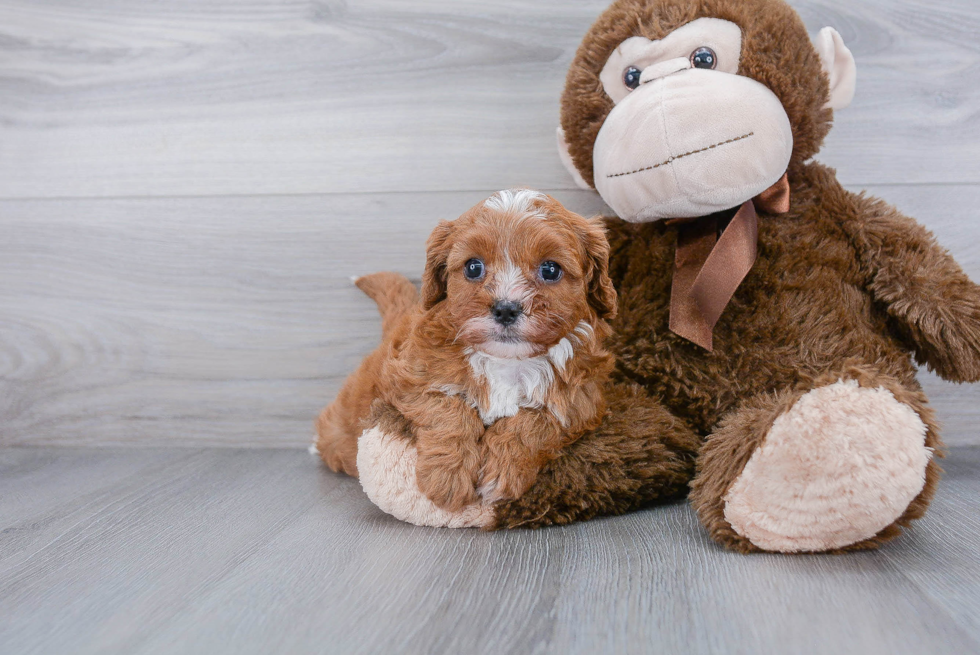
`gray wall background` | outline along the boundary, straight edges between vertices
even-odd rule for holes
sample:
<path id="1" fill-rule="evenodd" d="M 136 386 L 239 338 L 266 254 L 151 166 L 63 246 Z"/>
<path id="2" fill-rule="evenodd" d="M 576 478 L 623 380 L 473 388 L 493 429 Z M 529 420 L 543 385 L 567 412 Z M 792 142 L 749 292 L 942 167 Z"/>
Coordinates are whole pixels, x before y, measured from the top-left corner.
<path id="1" fill-rule="evenodd" d="M 348 276 L 387 268 L 419 277 L 425 237 L 438 218 L 452 218 L 497 189 L 523 184 L 546 190 L 584 214 L 603 209 L 596 195 L 576 190 L 555 154 L 554 132 L 565 71 L 585 30 L 608 3 L 601 1 L 366 0 L 362 1 L 176 0 L 159 3 L 6 0 L 0 3 L 0 445 L 158 445 L 301 446 L 309 442 L 313 418 L 380 335 L 374 306 L 349 285 Z M 813 33 L 826 24 L 837 28 L 856 56 L 859 72 L 858 97 L 839 117 L 819 159 L 835 167 L 845 185 L 881 196 L 930 227 L 975 280 L 979 279 L 980 129 L 980 11 L 975 0 L 818 0 L 794 2 Z M 951 445 L 980 444 L 980 387 L 951 385 L 922 373 Z"/>

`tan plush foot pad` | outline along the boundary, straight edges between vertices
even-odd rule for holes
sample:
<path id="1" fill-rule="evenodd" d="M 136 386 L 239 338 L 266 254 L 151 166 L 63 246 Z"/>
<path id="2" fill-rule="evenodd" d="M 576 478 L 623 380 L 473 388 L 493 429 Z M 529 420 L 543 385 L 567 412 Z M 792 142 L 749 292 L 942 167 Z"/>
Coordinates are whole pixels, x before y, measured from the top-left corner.
<path id="1" fill-rule="evenodd" d="M 422 526 L 458 528 L 487 526 L 493 521 L 493 511 L 490 505 L 478 504 L 470 506 L 458 513 L 449 512 L 436 506 L 418 489 L 415 472 L 417 453 L 415 448 L 405 440 L 392 437 L 383 433 L 376 427 L 365 431 L 358 440 L 357 466 L 362 487 L 371 501 L 383 511 L 403 521 Z"/>
<path id="2" fill-rule="evenodd" d="M 756 451 L 725 496 L 725 517 L 736 532 L 764 550 L 788 552 L 833 550 L 870 538 L 899 518 L 924 487 L 926 467 L 933 453 L 924 444 L 927 428 L 912 408 L 898 401 L 886 388 L 861 388 L 856 381 L 843 381 L 808 392 L 786 413 L 776 419 L 762 446 Z"/>

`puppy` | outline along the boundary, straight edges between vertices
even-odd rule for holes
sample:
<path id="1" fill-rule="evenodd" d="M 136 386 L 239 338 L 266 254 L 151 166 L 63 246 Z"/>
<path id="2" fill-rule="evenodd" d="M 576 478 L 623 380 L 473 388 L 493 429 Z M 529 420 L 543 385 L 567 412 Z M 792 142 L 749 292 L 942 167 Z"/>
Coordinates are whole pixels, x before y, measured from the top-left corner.
<path id="1" fill-rule="evenodd" d="M 501 191 L 452 222 L 442 221 L 428 239 L 420 302 L 409 280 L 389 272 L 357 279 L 356 284 L 377 302 L 383 318 L 383 342 L 348 380 L 335 401 L 318 418 L 317 450 L 329 468 L 356 476 L 357 438 L 366 427 L 374 401 L 381 399 L 408 420 L 418 454 L 416 473 L 418 487 L 437 505 L 454 512 L 483 498 L 484 502 L 518 498 L 532 485 L 542 467 L 582 434 L 598 426 L 606 407 L 601 389 L 613 366 L 613 358 L 601 345 L 611 331 L 606 321 L 616 314 L 616 294 L 607 272 L 609 249 L 601 224 L 569 212 L 556 200 L 531 189 Z"/>

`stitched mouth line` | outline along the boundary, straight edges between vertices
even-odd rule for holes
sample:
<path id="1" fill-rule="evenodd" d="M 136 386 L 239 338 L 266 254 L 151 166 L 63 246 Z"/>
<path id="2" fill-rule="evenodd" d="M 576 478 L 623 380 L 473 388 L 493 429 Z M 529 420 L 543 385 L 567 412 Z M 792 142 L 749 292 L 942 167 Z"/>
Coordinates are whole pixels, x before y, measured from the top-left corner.
<path id="1" fill-rule="evenodd" d="M 677 160 L 740 141 L 755 135 L 753 131 L 748 133 L 722 142 L 675 156 L 673 156 L 662 162 L 654 165 L 641 168 L 632 171 L 607 175 L 607 178 L 613 178 L 631 175 L 637 173 L 656 169 L 670 164 Z"/>

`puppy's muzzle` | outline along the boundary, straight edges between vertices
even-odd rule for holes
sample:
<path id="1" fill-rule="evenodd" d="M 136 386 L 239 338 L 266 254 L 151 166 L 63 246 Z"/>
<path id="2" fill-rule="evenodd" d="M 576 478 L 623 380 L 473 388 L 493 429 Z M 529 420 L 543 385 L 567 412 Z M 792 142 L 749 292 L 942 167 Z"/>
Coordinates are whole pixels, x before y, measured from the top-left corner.
<path id="1" fill-rule="evenodd" d="M 496 322 L 504 326 L 510 326 L 516 321 L 523 312 L 523 308 L 519 302 L 503 300 L 504 301 L 496 301 L 491 308 L 491 315 Z"/>

